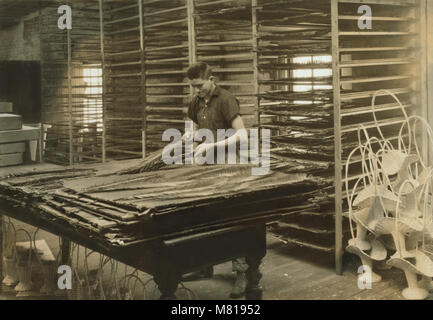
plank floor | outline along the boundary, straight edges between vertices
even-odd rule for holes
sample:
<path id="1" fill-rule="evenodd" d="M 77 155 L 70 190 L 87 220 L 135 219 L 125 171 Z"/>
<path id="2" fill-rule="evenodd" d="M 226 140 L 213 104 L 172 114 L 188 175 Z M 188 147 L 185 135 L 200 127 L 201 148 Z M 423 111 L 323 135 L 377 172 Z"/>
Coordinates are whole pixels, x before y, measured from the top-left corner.
<path id="1" fill-rule="evenodd" d="M 357 285 L 357 272 L 358 262 L 353 256 L 345 257 L 343 276 L 336 275 L 333 266 L 333 258 L 314 251 L 285 245 L 270 235 L 268 235 L 268 251 L 261 268 L 263 275 L 261 283 L 264 290 L 264 300 L 400 300 L 404 299 L 400 292 L 406 287 L 406 281 L 403 272 L 397 269 L 381 270 L 376 271 L 384 278 L 381 282 L 372 285 L 372 290 L 360 290 Z M 224 300 L 229 299 L 230 289 L 235 278 L 230 262 L 215 266 L 215 273 L 212 279 L 184 283 L 185 287 L 189 289 L 201 300 Z M 10 288 L 5 288 L 0 294 L 0 299 L 64 299 L 64 297 L 49 297 L 35 294 L 24 298 L 17 298 L 14 291 Z M 147 299 L 158 299 L 160 294 L 153 282 L 147 288 Z M 179 299 L 189 299 L 188 292 L 180 287 L 177 293 Z M 141 273 L 140 278 L 144 281 L 150 280 L 150 276 Z M 428 300 L 433 300 L 431 295 Z"/>

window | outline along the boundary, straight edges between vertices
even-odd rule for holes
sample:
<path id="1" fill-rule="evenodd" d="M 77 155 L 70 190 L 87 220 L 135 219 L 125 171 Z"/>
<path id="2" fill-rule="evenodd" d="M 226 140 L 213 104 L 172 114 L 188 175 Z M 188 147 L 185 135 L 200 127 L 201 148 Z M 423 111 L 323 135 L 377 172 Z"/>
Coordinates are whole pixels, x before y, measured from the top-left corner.
<path id="1" fill-rule="evenodd" d="M 84 106 L 83 115 L 85 131 L 89 131 L 90 126 L 94 128 L 96 123 L 96 128 L 98 132 L 101 132 L 103 127 L 102 118 L 103 107 L 102 102 L 102 68 L 87 68 L 83 70 L 83 75 L 85 84 L 84 99 Z"/>
<path id="2" fill-rule="evenodd" d="M 295 64 L 304 65 L 307 67 L 304 69 L 300 69 L 300 68 L 293 70 L 292 75 L 293 79 L 305 79 L 306 84 L 298 84 L 293 86 L 293 92 L 303 92 L 317 90 L 332 90 L 332 85 L 326 84 L 320 84 L 320 81 L 328 78 L 332 76 L 332 69 L 328 66 L 332 61 L 332 56 L 326 55 L 322 56 L 306 56 L 293 58 L 292 61 Z"/>
<path id="3" fill-rule="evenodd" d="M 305 79 L 305 83 L 293 85 L 292 90 L 295 92 L 307 92 L 317 90 L 332 90 L 332 85 L 320 83 L 319 81 L 332 77 L 332 68 L 329 68 L 329 65 L 332 61 L 332 56 L 328 55 L 319 55 L 317 56 L 304 56 L 293 58 L 292 63 L 296 65 L 299 64 L 299 68 L 295 68 L 291 73 L 292 78 L 299 80 Z M 313 100 L 295 100 L 294 104 L 305 105 L 315 103 Z M 293 120 L 302 120 L 306 118 L 304 117 L 295 116 L 290 118 Z M 305 64 L 305 68 L 301 67 Z"/>

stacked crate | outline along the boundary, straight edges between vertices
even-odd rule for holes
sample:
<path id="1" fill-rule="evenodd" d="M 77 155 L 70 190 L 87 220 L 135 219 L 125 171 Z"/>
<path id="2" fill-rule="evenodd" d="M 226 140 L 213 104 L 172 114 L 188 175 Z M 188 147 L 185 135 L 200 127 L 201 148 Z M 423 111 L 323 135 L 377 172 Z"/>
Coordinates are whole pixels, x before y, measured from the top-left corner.
<path id="1" fill-rule="evenodd" d="M 0 102 L 0 167 L 3 167 L 22 164 L 24 160 L 24 155 L 26 148 L 26 142 L 39 139 L 40 129 L 23 126 L 22 121 L 22 117 L 18 115 L 12 114 L 12 103 L 8 102 Z"/>

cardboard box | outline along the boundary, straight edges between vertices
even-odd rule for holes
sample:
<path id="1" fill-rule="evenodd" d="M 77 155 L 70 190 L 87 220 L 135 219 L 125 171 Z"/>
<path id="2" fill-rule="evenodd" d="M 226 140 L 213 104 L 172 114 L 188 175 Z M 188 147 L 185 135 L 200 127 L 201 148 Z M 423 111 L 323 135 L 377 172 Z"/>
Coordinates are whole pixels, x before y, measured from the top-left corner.
<path id="1" fill-rule="evenodd" d="M 41 132 L 39 128 L 30 127 L 26 126 L 23 126 L 22 130 L 14 130 L 0 131 L 0 144 L 6 143 L 21 142 L 37 140 L 40 138 L 40 134 Z"/>
<path id="2" fill-rule="evenodd" d="M 26 143 L 24 142 L 20 142 L 18 143 L 12 143 L 4 144 L 0 144 L 0 155 L 7 154 L 20 153 L 24 153 L 26 149 Z"/>
<path id="3" fill-rule="evenodd" d="M 19 115 L 4 113 L 5 114 L 0 114 L 0 131 L 11 130 L 18 130 L 22 128 L 22 117 Z"/>
<path id="4" fill-rule="evenodd" d="M 23 153 L 16 153 L 12 154 L 0 155 L 0 167 L 5 167 L 15 165 L 19 165 L 23 163 Z"/>
<path id="5" fill-rule="evenodd" d="M 4 102 L 0 101 L 0 113 L 12 113 L 13 111 L 13 104 L 10 102 Z"/>

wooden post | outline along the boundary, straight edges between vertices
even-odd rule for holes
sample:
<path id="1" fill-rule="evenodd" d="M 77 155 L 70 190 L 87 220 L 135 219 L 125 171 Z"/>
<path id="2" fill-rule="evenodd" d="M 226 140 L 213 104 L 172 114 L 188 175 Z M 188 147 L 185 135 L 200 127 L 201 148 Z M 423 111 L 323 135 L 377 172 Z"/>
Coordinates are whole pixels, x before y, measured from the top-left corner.
<path id="1" fill-rule="evenodd" d="M 256 96 L 255 102 L 255 106 L 257 114 L 257 125 L 259 129 L 261 124 L 260 109 L 260 94 L 259 78 L 258 55 L 258 27 L 257 12 L 258 0 L 251 0 L 252 8 L 252 42 L 253 46 L 252 50 L 253 55 L 254 83 L 254 93 Z M 260 136 L 258 141 L 261 141 Z"/>
<path id="2" fill-rule="evenodd" d="M 74 162 L 73 155 L 73 121 L 72 98 L 72 57 L 71 36 L 71 32 L 68 28 L 67 31 L 67 48 L 68 54 L 67 52 L 68 58 L 68 103 L 69 125 L 69 164 L 72 166 Z"/>
<path id="3" fill-rule="evenodd" d="M 147 136 L 146 132 L 147 128 L 147 124 L 146 101 L 146 80 L 145 59 L 144 36 L 145 38 L 144 29 L 143 4 L 143 0 L 138 0 L 139 16 L 139 21 L 140 27 L 139 25 L 140 35 L 140 53 L 141 65 L 140 102 L 142 109 L 142 158 L 144 159 L 146 158 Z"/>
<path id="4" fill-rule="evenodd" d="M 194 0 L 187 0 L 187 4 L 188 26 L 188 39 L 189 59 L 189 63 L 190 65 L 196 62 L 197 62 L 197 50 L 196 35 L 195 31 L 194 10 L 195 6 L 194 5 Z M 193 95 L 193 90 L 191 85 L 189 86 L 190 92 L 190 97 L 192 101 Z M 186 118 L 186 115 L 184 115 L 184 118 Z"/>
<path id="5" fill-rule="evenodd" d="M 197 62 L 197 52 L 196 35 L 195 31 L 194 10 L 195 12 L 194 0 L 187 0 L 188 27 L 188 31 L 189 53 L 189 63 L 192 64 L 196 62 Z"/>
<path id="6" fill-rule="evenodd" d="M 188 26 L 188 40 L 189 48 L 188 46 L 189 52 L 189 63 L 190 65 L 197 62 L 197 46 L 195 29 L 194 12 L 195 11 L 194 0 L 187 0 L 187 4 Z M 190 91 L 190 95 L 191 101 L 193 98 L 193 89 L 191 85 L 189 87 Z M 195 123 L 193 129 L 195 133 L 196 128 Z M 185 120 L 186 119 L 186 115 L 184 115 Z"/>
<path id="7" fill-rule="evenodd" d="M 71 241 L 66 238 L 62 237 L 61 240 L 61 264 L 64 265 L 69 265 L 70 261 L 70 257 Z"/>
<path id="8" fill-rule="evenodd" d="M 426 51 L 427 52 L 426 59 L 427 81 L 427 116 L 429 124 L 433 127 L 433 111 L 428 106 L 433 105 L 433 36 L 431 32 L 427 32 L 426 45 L 427 46 Z M 433 1 L 426 0 L 426 11 L 427 15 L 426 22 L 426 30 L 433 30 Z M 430 149 L 430 157 L 430 161 L 433 161 L 433 150 Z M 433 146 L 428 146 L 431 148 Z"/>
<path id="9" fill-rule="evenodd" d="M 39 162 L 42 163 L 44 162 L 43 156 L 44 134 L 44 122 L 43 93 L 43 86 L 42 79 L 44 64 L 44 62 L 42 50 L 43 47 L 42 42 L 42 38 L 43 37 L 39 36 L 40 59 L 40 72 L 41 76 L 40 91 L 41 95 L 40 96 L 41 113 L 40 120 L 41 126 L 39 144 Z M 42 9 L 40 6 L 39 11 L 39 18 L 38 25 L 40 34 L 41 34 L 42 26 Z"/>
<path id="10" fill-rule="evenodd" d="M 103 5 L 103 0 L 99 0 L 99 4 L 100 26 L 100 44 L 101 56 L 102 78 L 102 92 L 103 114 L 102 116 L 103 118 L 102 145 L 102 162 L 105 163 L 106 161 L 106 101 L 105 97 L 107 88 L 106 83 L 106 67 L 105 62 L 104 39 L 104 28 Z"/>
<path id="11" fill-rule="evenodd" d="M 3 224 L 4 226 L 3 220 L 3 216 L 4 215 L 0 214 L 0 293 L 2 290 L 3 270 Z"/>
<path id="12" fill-rule="evenodd" d="M 331 19 L 332 41 L 332 56 L 333 78 L 333 92 L 334 114 L 334 139 L 335 157 L 334 161 L 335 165 L 335 244 L 335 257 L 336 273 L 342 275 L 342 257 L 343 253 L 342 246 L 342 177 L 342 165 L 341 126 L 341 109 L 340 90 L 341 86 L 340 81 L 339 33 L 338 0 L 331 0 Z"/>
<path id="13" fill-rule="evenodd" d="M 428 68 L 427 57 L 428 40 L 427 37 L 427 5 L 426 0 L 420 0 L 419 3 L 418 14 L 419 12 L 419 46 L 420 50 L 419 55 L 419 59 L 420 63 L 419 68 L 419 72 L 420 76 L 419 83 L 420 84 L 418 89 L 420 94 L 419 105 L 420 103 L 420 116 L 425 119 L 428 119 L 428 96 L 427 73 Z M 429 158 L 429 148 L 427 132 L 423 129 L 422 138 L 422 155 L 424 163 L 427 163 Z"/>

